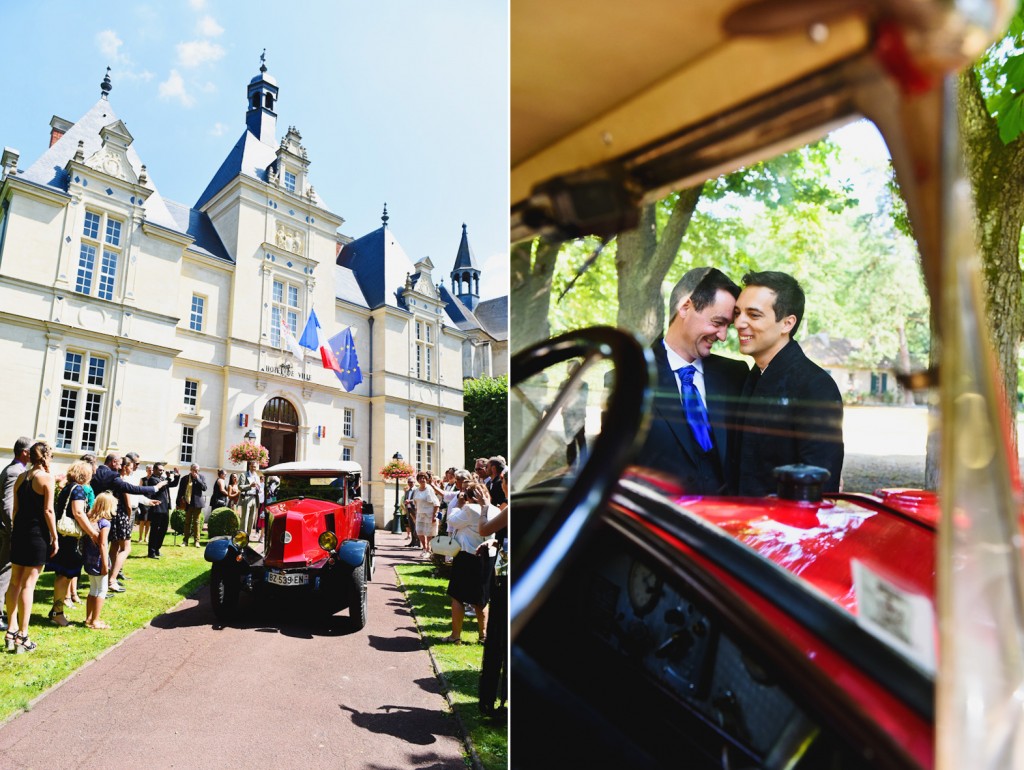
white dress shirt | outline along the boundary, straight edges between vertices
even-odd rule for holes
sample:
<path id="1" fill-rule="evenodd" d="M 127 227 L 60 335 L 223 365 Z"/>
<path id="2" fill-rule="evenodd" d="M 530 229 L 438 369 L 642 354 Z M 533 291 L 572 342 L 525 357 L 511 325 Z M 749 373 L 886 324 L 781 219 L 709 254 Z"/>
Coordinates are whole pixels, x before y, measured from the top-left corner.
<path id="1" fill-rule="evenodd" d="M 707 412 L 707 400 L 703 370 L 703 360 L 699 358 L 693 361 L 688 361 L 673 350 L 663 341 L 666 351 L 669 368 L 674 372 L 685 366 L 692 365 L 695 370 L 693 381 L 700 395 L 702 403 Z M 681 384 L 677 374 L 674 379 L 681 401 L 682 397 Z"/>

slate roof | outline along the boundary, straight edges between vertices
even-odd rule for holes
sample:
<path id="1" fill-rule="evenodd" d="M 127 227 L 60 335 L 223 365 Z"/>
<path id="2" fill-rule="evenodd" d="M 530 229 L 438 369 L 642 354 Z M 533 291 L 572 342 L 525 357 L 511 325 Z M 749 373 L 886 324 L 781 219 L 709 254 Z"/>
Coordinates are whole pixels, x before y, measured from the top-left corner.
<path id="1" fill-rule="evenodd" d="M 360 307 L 368 307 L 367 303 L 355 274 L 351 269 L 335 264 L 334 271 L 335 293 L 336 298 L 356 305 Z"/>
<path id="2" fill-rule="evenodd" d="M 337 265 L 350 269 L 354 273 L 366 302 L 366 306 L 373 309 L 383 306 L 401 307 L 397 295 L 398 290 L 404 287 L 407 275 L 416 272 L 414 264 L 388 228 L 382 227 L 354 240 L 343 247 L 337 258 Z"/>
<path id="3" fill-rule="evenodd" d="M 441 299 L 445 302 L 446 312 L 454 325 L 461 331 L 469 331 L 483 327 L 474 312 L 467 307 L 457 296 L 453 295 L 447 286 L 442 283 L 439 287 Z"/>
<path id="4" fill-rule="evenodd" d="M 481 322 L 481 327 L 497 340 L 506 341 L 508 337 L 508 320 L 509 316 L 508 295 L 480 302 L 475 311 L 476 318 Z"/>
<path id="5" fill-rule="evenodd" d="M 228 252 L 208 215 L 206 213 L 172 201 L 165 201 L 169 212 L 176 222 L 180 231 L 185 232 L 194 238 L 194 243 L 188 248 L 190 250 L 231 263 L 235 261 Z"/>
<path id="6" fill-rule="evenodd" d="M 72 125 L 64 135 L 44 152 L 28 169 L 18 174 L 18 178 L 66 192 L 69 180 L 64 169 L 77 151 L 79 141 L 83 142 L 84 157 L 88 158 L 102 148 L 101 129 L 119 120 L 108 99 L 101 97 L 85 115 Z M 147 187 L 153 191 L 145 202 L 146 220 L 160 226 L 184 233 L 171 215 L 164 200 L 150 177 Z M 142 163 L 132 144 L 127 149 L 127 156 L 136 175 L 140 174 Z"/>
<path id="7" fill-rule="evenodd" d="M 277 147 L 263 142 L 246 129 L 231 150 L 195 204 L 195 208 L 201 208 L 220 191 L 240 174 L 263 182 L 267 182 L 267 168 L 277 161 Z M 330 210 L 314 189 L 313 203 L 322 209 Z"/>

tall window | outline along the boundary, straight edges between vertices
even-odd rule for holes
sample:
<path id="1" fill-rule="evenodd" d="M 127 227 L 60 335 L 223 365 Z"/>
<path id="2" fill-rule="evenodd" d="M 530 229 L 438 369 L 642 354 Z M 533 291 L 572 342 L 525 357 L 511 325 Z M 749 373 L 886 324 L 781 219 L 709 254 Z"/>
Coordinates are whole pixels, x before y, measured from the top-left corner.
<path id="1" fill-rule="evenodd" d="M 345 408 L 343 411 L 343 422 L 342 435 L 346 438 L 352 438 L 354 435 L 354 409 Z"/>
<path id="2" fill-rule="evenodd" d="M 186 379 L 184 385 L 184 412 L 188 414 L 196 414 L 197 410 L 198 392 L 199 381 L 190 380 Z"/>
<path id="3" fill-rule="evenodd" d="M 107 387 L 108 359 L 86 352 L 66 351 L 55 444 L 58 449 L 93 452 L 97 450 L 103 402 Z"/>
<path id="4" fill-rule="evenodd" d="M 182 425 L 182 435 L 179 456 L 179 463 L 192 463 L 194 456 L 195 432 L 194 426 Z"/>
<path id="5" fill-rule="evenodd" d="M 275 279 L 272 285 L 272 294 L 270 344 L 277 347 L 282 345 L 281 323 L 283 319 L 293 335 L 298 335 L 299 305 L 299 286 Z"/>
<path id="6" fill-rule="evenodd" d="M 352 461 L 352 451 L 351 447 L 346 446 L 342 448 L 342 461 Z"/>
<path id="7" fill-rule="evenodd" d="M 111 300 L 114 294 L 118 264 L 120 260 L 122 248 L 122 222 L 99 213 L 86 210 L 83 227 L 79 261 L 76 278 L 75 291 L 87 295 L 93 295 L 106 300 Z"/>
<path id="8" fill-rule="evenodd" d="M 194 331 L 202 331 L 204 322 L 205 302 L 205 298 L 198 295 L 192 295 L 190 310 L 189 328 Z"/>
<path id="9" fill-rule="evenodd" d="M 416 341 L 415 346 L 415 370 L 417 378 L 431 380 L 433 367 L 433 353 L 434 349 L 430 324 L 417 320 L 415 324 Z"/>
<path id="10" fill-rule="evenodd" d="M 296 192 L 296 175 L 288 170 L 285 170 L 284 175 L 284 184 L 286 189 L 291 192 Z"/>
<path id="11" fill-rule="evenodd" d="M 434 420 L 417 416 L 415 420 L 416 436 L 416 466 L 418 470 L 428 470 L 433 471 L 434 467 Z"/>

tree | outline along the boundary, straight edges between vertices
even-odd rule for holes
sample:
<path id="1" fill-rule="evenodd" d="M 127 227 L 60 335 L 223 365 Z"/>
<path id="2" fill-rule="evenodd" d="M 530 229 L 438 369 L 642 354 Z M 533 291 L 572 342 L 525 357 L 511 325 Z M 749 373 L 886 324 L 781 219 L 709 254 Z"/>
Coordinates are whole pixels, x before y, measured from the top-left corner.
<path id="1" fill-rule="evenodd" d="M 463 402 L 466 413 L 464 424 L 465 462 L 464 467 L 471 468 L 473 459 L 477 457 L 490 457 L 499 455 L 508 459 L 507 407 L 508 403 L 508 377 L 503 375 L 499 377 L 484 376 L 465 381 Z"/>
<path id="2" fill-rule="evenodd" d="M 1019 8 L 1005 38 L 991 47 L 975 66 L 964 71 L 959 78 L 958 103 L 962 141 L 967 172 L 973 188 L 989 325 L 997 359 L 1001 370 L 1008 414 L 1016 415 L 1020 348 L 1024 326 L 1022 311 L 1022 278 L 1020 244 L 1024 215 L 1024 96 L 1024 21 Z M 1011 434 L 1016 446 L 1016 420 L 1010 419 Z"/>

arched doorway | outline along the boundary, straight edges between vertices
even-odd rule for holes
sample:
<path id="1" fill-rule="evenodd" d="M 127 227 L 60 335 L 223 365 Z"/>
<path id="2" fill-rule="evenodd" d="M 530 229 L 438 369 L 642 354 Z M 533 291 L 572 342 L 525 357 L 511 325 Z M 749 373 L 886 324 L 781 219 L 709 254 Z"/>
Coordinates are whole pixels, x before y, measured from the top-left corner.
<path id="1" fill-rule="evenodd" d="M 298 417 L 294 406 L 288 401 L 281 397 L 276 397 L 269 400 L 262 413 L 261 444 L 268 448 L 271 465 L 286 462 L 290 462 L 296 460 L 296 439 L 298 428 Z"/>

